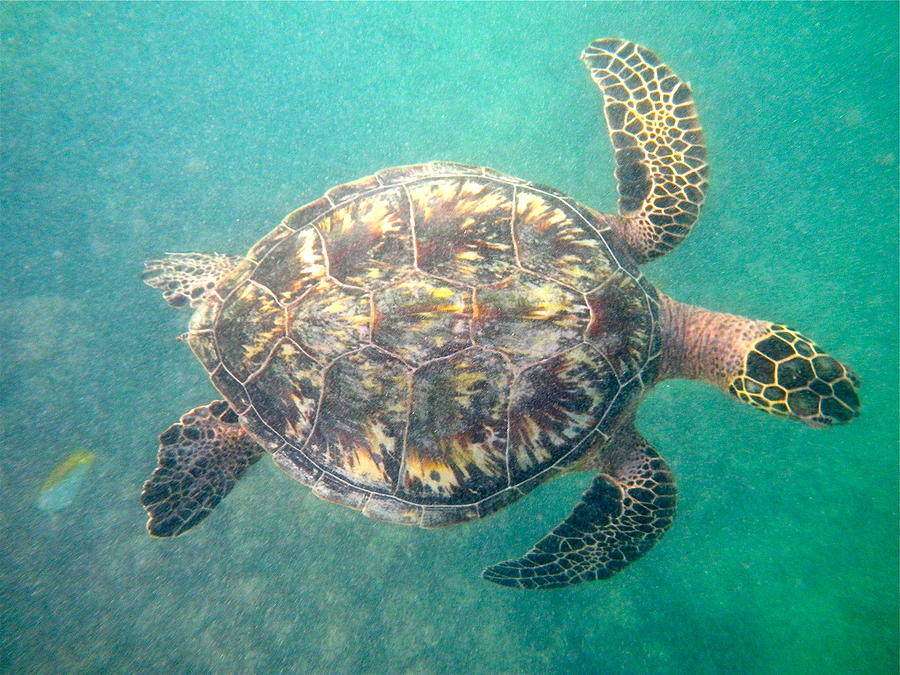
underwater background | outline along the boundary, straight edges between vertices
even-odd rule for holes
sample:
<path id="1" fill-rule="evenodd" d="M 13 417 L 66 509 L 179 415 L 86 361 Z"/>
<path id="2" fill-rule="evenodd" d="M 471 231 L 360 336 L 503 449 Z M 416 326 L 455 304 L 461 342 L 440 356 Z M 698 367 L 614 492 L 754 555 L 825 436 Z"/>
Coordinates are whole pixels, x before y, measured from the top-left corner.
<path id="1" fill-rule="evenodd" d="M 0 278 L 0 671 L 21 673 L 162 672 L 458 673 L 894 673 L 898 672 L 898 3 L 797 4 L 450 4 L 0 4 L 2 151 L 2 274 Z M 791 324 L 855 367 L 862 380 L 863 416 L 848 426 L 821 431 L 762 414 L 696 382 L 665 381 L 642 403 L 637 426 L 671 463 L 679 482 L 679 513 L 673 528 L 651 553 L 607 581 L 542 592 L 515 591 L 480 580 L 481 568 L 521 553 L 568 513 L 592 478 L 586 473 L 559 478 L 489 518 L 439 532 L 379 523 L 319 499 L 263 459 L 206 521 L 182 538 L 156 541 L 147 535 L 138 493 L 155 465 L 156 436 L 184 412 L 218 396 L 186 346 L 175 341 L 189 320 L 140 282 L 141 261 L 168 251 L 244 252 L 287 213 L 337 185 L 385 167 L 441 159 L 487 166 L 564 191 L 601 211 L 615 212 L 613 163 L 597 92 L 577 56 L 598 37 L 622 37 L 647 45 L 692 85 L 709 149 L 711 186 L 698 228 L 680 248 L 643 269 L 661 290 L 685 302 Z M 48 475 L 67 489 L 47 498 Z"/>

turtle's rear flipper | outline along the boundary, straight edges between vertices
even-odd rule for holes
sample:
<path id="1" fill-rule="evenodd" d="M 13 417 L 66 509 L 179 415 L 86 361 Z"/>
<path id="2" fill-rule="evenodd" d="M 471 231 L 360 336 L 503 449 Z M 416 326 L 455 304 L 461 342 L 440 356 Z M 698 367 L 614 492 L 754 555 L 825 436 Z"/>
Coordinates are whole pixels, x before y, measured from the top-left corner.
<path id="1" fill-rule="evenodd" d="M 265 451 L 250 438 L 239 424 L 237 416 L 224 401 L 214 401 L 208 405 L 196 408 L 182 416 L 180 422 L 171 426 L 161 435 L 157 467 L 142 489 L 141 502 L 149 516 L 147 528 L 151 535 L 160 537 L 177 536 L 200 522 L 228 493 L 247 468 L 260 458 Z"/>
<path id="2" fill-rule="evenodd" d="M 609 472 L 598 475 L 571 514 L 521 558 L 493 565 L 482 572 L 485 579 L 503 585 L 528 589 L 557 588 L 580 582 L 608 578 L 648 551 L 668 529 L 675 514 L 676 492 L 675 483 L 666 463 L 630 425 L 611 439 L 605 467 Z"/>
<path id="3" fill-rule="evenodd" d="M 241 262 L 243 258 L 221 254 L 179 253 L 168 253 L 163 259 L 146 261 L 142 278 L 147 285 L 162 291 L 164 299 L 173 307 L 183 307 L 189 304 L 193 309 L 204 303 L 207 295 L 213 292 L 219 280 Z"/>

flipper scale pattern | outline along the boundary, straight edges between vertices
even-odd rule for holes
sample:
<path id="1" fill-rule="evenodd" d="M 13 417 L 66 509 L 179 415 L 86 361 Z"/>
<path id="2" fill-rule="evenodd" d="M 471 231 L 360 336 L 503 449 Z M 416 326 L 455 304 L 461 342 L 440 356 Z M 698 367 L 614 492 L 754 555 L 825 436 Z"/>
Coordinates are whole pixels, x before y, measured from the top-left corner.
<path id="1" fill-rule="evenodd" d="M 634 43 L 616 39 L 602 39 L 594 42 L 582 52 L 582 59 L 604 98 L 604 111 L 615 156 L 619 197 L 619 212 L 625 219 L 621 226 L 622 234 L 638 261 L 643 262 L 667 253 L 685 238 L 698 217 L 707 185 L 706 149 L 689 85 L 681 80 L 649 50 Z"/>

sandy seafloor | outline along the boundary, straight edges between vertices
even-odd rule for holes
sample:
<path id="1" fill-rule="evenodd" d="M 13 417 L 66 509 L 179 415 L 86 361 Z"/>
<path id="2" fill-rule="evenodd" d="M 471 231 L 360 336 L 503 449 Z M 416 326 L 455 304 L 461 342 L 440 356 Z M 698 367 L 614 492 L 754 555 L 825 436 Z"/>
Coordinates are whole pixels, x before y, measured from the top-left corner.
<path id="1" fill-rule="evenodd" d="M 897 381 L 898 4 L 200 4 L 4 4 L 0 7 L 2 74 L 2 233 L 0 401 L 0 671 L 21 673 L 170 672 L 211 673 L 896 673 L 898 669 Z M 394 165 L 441 159 L 484 165 L 560 189 L 603 211 L 616 209 L 612 164 L 598 97 L 577 57 L 584 45 L 601 36 L 625 37 L 648 45 L 693 85 L 709 147 L 712 184 L 700 224 L 684 246 L 645 269 L 663 291 L 685 301 L 792 324 L 852 364 L 862 377 L 863 416 L 851 425 L 821 432 L 756 412 L 701 384 L 669 380 L 655 389 L 641 407 L 638 426 L 671 462 L 680 485 L 679 516 L 670 534 L 647 556 L 610 580 L 549 592 L 518 592 L 481 581 L 482 567 L 521 553 L 567 513 L 591 478 L 582 473 L 557 480 L 489 519 L 438 532 L 381 524 L 319 500 L 264 459 L 196 531 L 171 542 L 149 539 L 137 495 L 155 463 L 156 435 L 190 408 L 216 396 L 187 347 L 174 341 L 188 321 L 138 280 L 142 260 L 174 249 L 242 253 L 286 213 L 339 183 Z M 52 468 L 78 446 L 97 453 L 89 478 L 69 508 L 52 515 L 37 509 L 37 491 Z"/>

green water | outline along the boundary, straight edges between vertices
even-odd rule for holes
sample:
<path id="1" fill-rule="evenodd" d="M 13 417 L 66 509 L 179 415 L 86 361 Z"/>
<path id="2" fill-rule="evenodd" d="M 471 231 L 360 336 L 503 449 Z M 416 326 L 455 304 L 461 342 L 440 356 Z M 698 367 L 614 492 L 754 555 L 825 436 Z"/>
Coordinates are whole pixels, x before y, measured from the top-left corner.
<path id="1" fill-rule="evenodd" d="M 896 673 L 898 669 L 897 383 L 898 4 L 440 4 L 144 5 L 2 4 L 2 236 L 0 400 L 0 667 L 4 672 L 617 673 Z M 650 46 L 693 86 L 709 147 L 712 184 L 700 225 L 685 244 L 645 269 L 662 290 L 684 301 L 792 324 L 855 366 L 862 378 L 863 416 L 850 426 L 820 432 L 756 412 L 698 383 L 664 382 L 642 404 L 638 426 L 670 461 L 680 482 L 679 514 L 673 529 L 652 552 L 614 578 L 558 591 L 516 592 L 480 580 L 482 567 L 521 553 L 567 513 L 591 478 L 586 473 L 559 479 L 491 518 L 439 532 L 381 524 L 320 500 L 263 460 L 208 519 L 184 538 L 162 542 L 148 538 L 137 494 L 155 464 L 156 435 L 187 410 L 216 396 L 198 363 L 174 337 L 186 329 L 186 314 L 172 311 L 138 280 L 142 260 L 168 250 L 242 252 L 291 210 L 335 185 L 392 165 L 442 159 L 484 165 L 558 188 L 603 211 L 615 211 L 612 161 L 595 91 L 577 58 L 584 45 L 601 36 L 624 37 Z M 37 509 L 38 490 L 53 467 L 79 446 L 98 454 L 72 506 L 52 515 Z"/>

